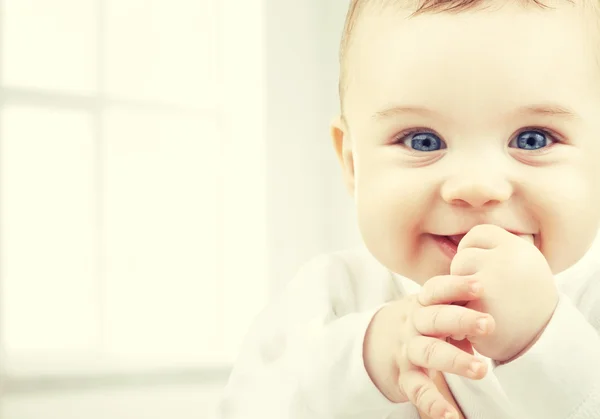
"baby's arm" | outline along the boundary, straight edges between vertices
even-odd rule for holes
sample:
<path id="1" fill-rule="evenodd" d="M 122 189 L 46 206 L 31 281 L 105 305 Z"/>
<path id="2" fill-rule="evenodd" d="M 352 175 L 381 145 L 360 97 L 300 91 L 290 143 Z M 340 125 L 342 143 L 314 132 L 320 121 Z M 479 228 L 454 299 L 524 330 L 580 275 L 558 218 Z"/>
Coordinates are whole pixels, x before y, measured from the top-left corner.
<path id="1" fill-rule="evenodd" d="M 385 418 L 392 410 L 407 409 L 406 418 L 412 418 L 415 411 L 410 403 L 396 404 L 389 401 L 374 385 L 365 370 L 362 352 L 365 333 L 377 308 L 371 311 L 338 316 L 335 311 L 335 297 L 344 292 L 352 300 L 352 289 L 345 264 L 334 256 L 322 256 L 307 264 L 291 282 L 286 289 L 256 320 L 243 346 L 240 357 L 236 363 L 217 413 L 217 419 L 273 418 L 284 419 L 340 419 Z"/>
<path id="2" fill-rule="evenodd" d="M 561 293 L 558 305 L 548 325 L 537 341 L 523 355 L 508 363 L 495 367 L 495 373 L 509 398 L 523 413 L 524 417 L 551 419 L 588 419 L 600 417 L 600 283 L 597 275 L 585 284 L 585 296 L 576 306 L 567 295 Z"/>

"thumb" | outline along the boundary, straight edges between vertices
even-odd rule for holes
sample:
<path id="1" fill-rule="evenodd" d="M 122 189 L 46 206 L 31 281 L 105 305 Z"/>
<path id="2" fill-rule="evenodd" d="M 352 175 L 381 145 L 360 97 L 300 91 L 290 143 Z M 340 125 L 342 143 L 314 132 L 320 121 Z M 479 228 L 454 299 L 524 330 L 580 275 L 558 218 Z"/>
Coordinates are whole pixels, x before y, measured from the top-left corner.
<path id="1" fill-rule="evenodd" d="M 532 244 L 534 244 L 534 239 L 533 235 L 529 234 L 520 234 L 517 236 L 527 241 Z"/>

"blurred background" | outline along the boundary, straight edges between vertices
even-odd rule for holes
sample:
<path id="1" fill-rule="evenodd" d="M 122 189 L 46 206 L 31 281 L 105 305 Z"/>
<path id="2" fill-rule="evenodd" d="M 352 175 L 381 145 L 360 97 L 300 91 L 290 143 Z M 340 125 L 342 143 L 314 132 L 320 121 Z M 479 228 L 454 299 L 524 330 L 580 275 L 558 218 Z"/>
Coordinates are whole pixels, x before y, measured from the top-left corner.
<path id="1" fill-rule="evenodd" d="M 246 331 L 255 315 L 307 260 L 321 253 L 359 244 L 353 212 L 328 135 L 328 123 L 337 111 L 337 51 L 348 0 L 0 0 L 0 418 L 5 419 L 206 418 L 214 408 Z"/>

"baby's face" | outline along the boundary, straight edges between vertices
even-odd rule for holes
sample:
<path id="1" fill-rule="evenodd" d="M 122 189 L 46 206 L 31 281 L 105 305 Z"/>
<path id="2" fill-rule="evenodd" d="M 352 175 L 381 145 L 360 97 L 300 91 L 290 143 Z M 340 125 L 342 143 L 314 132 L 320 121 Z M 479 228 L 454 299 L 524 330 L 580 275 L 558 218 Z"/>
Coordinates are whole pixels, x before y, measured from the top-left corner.
<path id="1" fill-rule="evenodd" d="M 345 98 L 345 123 L 335 124 L 333 131 L 337 146 L 344 144 L 345 175 L 356 201 L 360 230 L 370 252 L 389 269 L 422 283 L 434 275 L 448 274 L 452 256 L 442 245 L 445 236 L 464 234 L 477 224 L 494 224 L 516 233 L 530 235 L 556 274 L 581 259 L 596 234 L 599 216 L 600 152 L 600 75 L 591 38 L 578 9 L 565 2 L 554 9 L 527 8 L 516 5 L 485 11 L 423 15 L 406 20 L 403 15 L 391 13 L 361 17 L 349 61 L 350 80 Z"/>

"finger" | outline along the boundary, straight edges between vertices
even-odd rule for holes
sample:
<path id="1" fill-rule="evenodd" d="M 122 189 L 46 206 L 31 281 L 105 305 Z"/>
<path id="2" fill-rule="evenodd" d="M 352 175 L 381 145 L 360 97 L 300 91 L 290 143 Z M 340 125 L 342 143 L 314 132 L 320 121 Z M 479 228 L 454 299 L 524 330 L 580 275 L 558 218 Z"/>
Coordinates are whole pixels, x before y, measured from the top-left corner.
<path id="1" fill-rule="evenodd" d="M 397 352 L 397 363 L 400 375 L 399 374 L 398 385 L 401 392 L 419 411 L 424 413 L 431 418 L 458 418 L 458 414 L 452 404 L 444 396 L 434 382 L 435 373 L 432 371 L 425 370 L 411 363 L 407 353 L 408 349 L 407 345 L 402 345 L 401 350 Z M 431 378 L 427 374 L 428 372 L 432 374 Z"/>
<path id="2" fill-rule="evenodd" d="M 474 351 L 473 347 L 472 342 L 467 339 L 459 340 L 455 340 L 451 338 L 447 338 L 447 342 L 452 345 L 461 350 L 471 355 L 474 355 Z"/>
<path id="3" fill-rule="evenodd" d="M 450 402 L 446 400 L 442 394 L 438 389 L 432 379 L 428 377 L 425 373 L 417 369 L 411 369 L 401 373 L 399 384 L 402 391 L 413 405 L 420 411 L 424 413 L 433 419 L 437 419 L 458 418 L 458 414 Z M 447 416 L 448 413 L 453 416 Z"/>
<path id="4" fill-rule="evenodd" d="M 476 274 L 480 271 L 482 266 L 484 263 L 486 254 L 489 250 L 472 247 L 458 251 L 452 260 L 450 270 L 450 274 L 457 276 L 471 276 Z"/>
<path id="5" fill-rule="evenodd" d="M 535 237 L 531 234 L 518 234 L 510 232 L 498 226 L 486 224 L 488 225 L 479 225 L 472 228 L 461 240 L 457 248 L 457 253 L 464 249 L 472 248 L 489 249 L 495 248 L 505 240 L 515 235 L 520 238 L 532 244 L 535 244 Z"/>
<path id="6" fill-rule="evenodd" d="M 466 352 L 443 340 L 424 336 L 415 336 L 407 345 L 406 354 L 407 358 L 412 364 L 426 369 L 430 369 L 458 375 L 473 379 L 480 379 L 484 377 L 487 372 L 487 365 L 476 357 Z"/>
<path id="7" fill-rule="evenodd" d="M 450 337 L 455 340 L 461 340 L 467 337 L 477 337 L 486 335 L 494 331 L 495 323 L 491 315 L 461 306 L 455 305 L 435 305 L 422 307 L 415 310 L 413 316 L 413 323 L 416 329 L 421 335 L 442 338 Z"/>
<path id="8" fill-rule="evenodd" d="M 423 285 L 418 295 L 418 300 L 420 304 L 424 306 L 453 303 L 459 301 L 471 301 L 478 298 L 481 294 L 482 286 L 475 278 L 451 275 L 444 275 L 431 278 Z"/>
<path id="9" fill-rule="evenodd" d="M 488 224 L 482 224 L 474 227 L 463 237 L 458 246 L 457 251 L 458 252 L 468 248 L 492 249 L 498 246 L 508 233 L 507 231 L 500 227 Z"/>
<path id="10" fill-rule="evenodd" d="M 534 244 L 534 236 L 531 234 L 520 234 L 517 236 L 532 244 Z"/>

